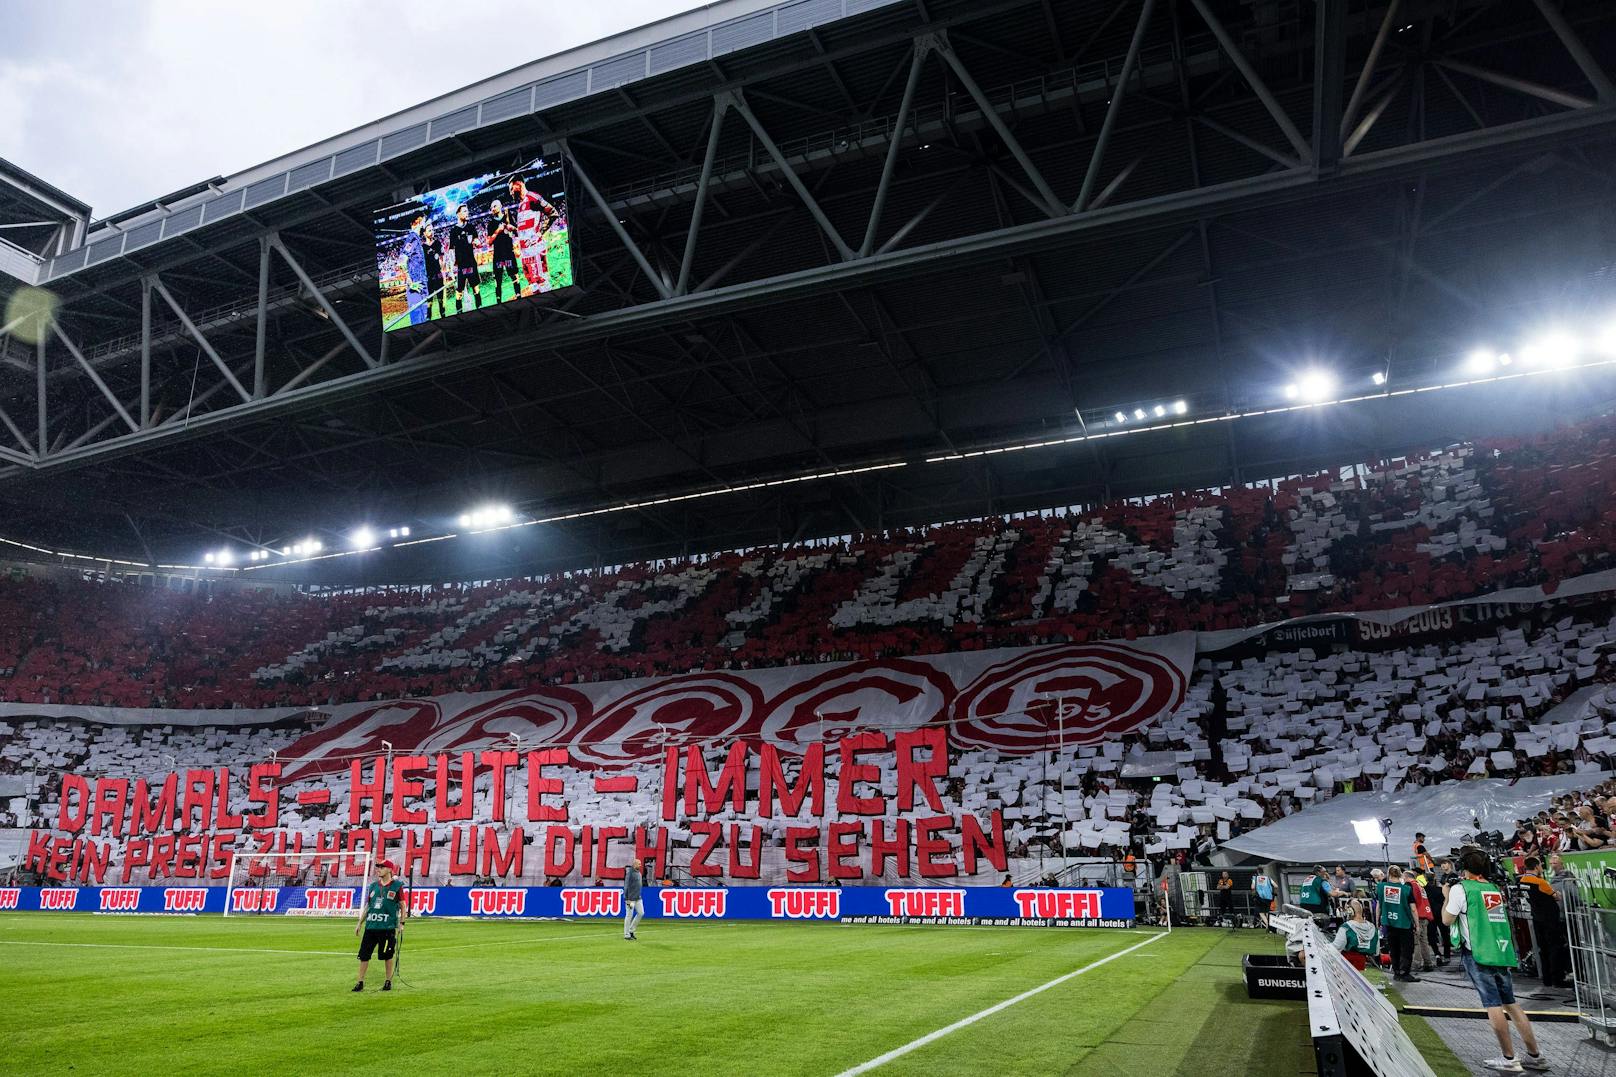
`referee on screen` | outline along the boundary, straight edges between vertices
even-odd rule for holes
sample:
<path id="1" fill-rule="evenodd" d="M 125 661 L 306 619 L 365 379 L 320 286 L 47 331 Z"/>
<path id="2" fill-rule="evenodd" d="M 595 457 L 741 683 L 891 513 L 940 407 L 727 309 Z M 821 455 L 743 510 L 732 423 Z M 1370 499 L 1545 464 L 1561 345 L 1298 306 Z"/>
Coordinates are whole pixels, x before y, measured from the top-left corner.
<path id="1" fill-rule="evenodd" d="M 408 910 L 403 903 L 403 885 L 395 878 L 393 862 L 383 860 L 378 864 L 377 879 L 368 887 L 360 920 L 353 929 L 356 936 L 363 934 L 358 954 L 358 977 L 352 992 L 363 991 L 368 966 L 373 952 L 379 951 L 385 966 L 386 976 L 381 991 L 391 991 L 397 933 L 401 919 L 408 916 Z"/>

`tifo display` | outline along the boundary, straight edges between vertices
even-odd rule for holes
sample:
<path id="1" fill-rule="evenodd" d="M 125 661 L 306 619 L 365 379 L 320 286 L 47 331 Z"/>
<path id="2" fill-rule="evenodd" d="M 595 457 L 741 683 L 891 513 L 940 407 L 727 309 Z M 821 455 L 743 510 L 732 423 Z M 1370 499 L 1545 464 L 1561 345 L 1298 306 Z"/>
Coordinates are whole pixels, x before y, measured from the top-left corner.
<path id="1" fill-rule="evenodd" d="M 459 314 L 569 287 L 574 284 L 567 197 L 560 164 L 540 158 L 510 172 L 485 174 L 425 192 L 408 201 L 378 211 L 375 216 L 376 252 L 384 331 L 400 330 Z"/>

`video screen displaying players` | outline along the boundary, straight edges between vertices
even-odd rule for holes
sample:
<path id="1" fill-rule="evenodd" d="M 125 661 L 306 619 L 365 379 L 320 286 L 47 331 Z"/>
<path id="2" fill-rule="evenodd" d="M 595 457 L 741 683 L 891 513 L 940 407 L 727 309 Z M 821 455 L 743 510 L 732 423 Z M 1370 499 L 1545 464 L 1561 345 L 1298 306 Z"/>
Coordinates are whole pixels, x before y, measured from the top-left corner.
<path id="1" fill-rule="evenodd" d="M 393 331 L 571 286 L 574 282 L 568 225 L 568 206 L 561 164 L 540 159 L 513 171 L 486 174 L 419 195 L 411 200 L 379 211 L 374 216 L 383 329 Z"/>

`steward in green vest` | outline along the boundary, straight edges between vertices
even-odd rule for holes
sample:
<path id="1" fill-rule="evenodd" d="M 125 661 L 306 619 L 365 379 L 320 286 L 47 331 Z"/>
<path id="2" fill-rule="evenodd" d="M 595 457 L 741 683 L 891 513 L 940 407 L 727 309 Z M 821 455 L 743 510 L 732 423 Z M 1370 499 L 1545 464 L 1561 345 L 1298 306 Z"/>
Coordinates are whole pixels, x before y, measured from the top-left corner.
<path id="1" fill-rule="evenodd" d="M 1298 905 L 1312 913 L 1324 913 L 1328 911 L 1332 888 L 1322 866 L 1315 866 L 1312 872 L 1304 880 L 1301 887 Z"/>
<path id="2" fill-rule="evenodd" d="M 1410 881 L 1403 877 L 1398 867 L 1392 866 L 1388 880 L 1377 885 L 1376 896 L 1380 912 L 1381 927 L 1405 929 L 1414 927 L 1415 916 Z"/>
<path id="3" fill-rule="evenodd" d="M 1500 889 L 1489 881 L 1468 877 L 1453 884 L 1453 888 L 1463 888 L 1464 907 L 1450 927 L 1450 940 L 1453 945 L 1468 950 L 1478 965 L 1513 969 L 1518 963 L 1508 919 L 1507 899 Z"/>

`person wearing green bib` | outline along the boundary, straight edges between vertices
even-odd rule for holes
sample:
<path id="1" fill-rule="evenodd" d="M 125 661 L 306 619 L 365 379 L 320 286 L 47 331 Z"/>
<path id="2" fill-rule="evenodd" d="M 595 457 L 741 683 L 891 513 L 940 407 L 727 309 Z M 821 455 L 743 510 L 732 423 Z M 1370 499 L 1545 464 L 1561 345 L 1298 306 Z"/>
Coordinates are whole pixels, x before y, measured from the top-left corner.
<path id="1" fill-rule="evenodd" d="M 1410 881 L 1405 879 L 1400 866 L 1392 865 L 1387 871 L 1385 881 L 1376 884 L 1376 897 L 1379 910 L 1379 925 L 1385 934 L 1392 963 L 1393 979 L 1405 982 L 1416 982 L 1420 979 L 1411 972 L 1415 915 Z"/>
<path id="2" fill-rule="evenodd" d="M 1333 941 L 1336 949 L 1342 952 L 1349 963 L 1362 974 L 1370 961 L 1374 961 L 1379 950 L 1379 934 L 1375 926 L 1365 915 L 1365 902 L 1353 899 L 1350 903 L 1350 918 L 1342 923 Z"/>
<path id="3" fill-rule="evenodd" d="M 384 963 L 386 975 L 381 991 L 391 991 L 397 933 L 401 919 L 408 916 L 402 883 L 394 876 L 394 864 L 384 859 L 377 866 L 377 879 L 367 888 L 359 922 L 355 926 L 355 935 L 363 934 L 359 954 L 358 979 L 352 990 L 358 992 L 363 990 L 369 962 L 373 953 L 379 951 Z"/>
<path id="4" fill-rule="evenodd" d="M 1449 926 L 1453 947 L 1460 949 L 1463 966 L 1479 996 L 1502 1053 L 1484 1064 L 1501 1073 L 1549 1069 L 1549 1061 L 1541 1053 L 1529 1018 L 1515 999 L 1511 971 L 1517 963 L 1509 925 L 1507 899 L 1500 889 L 1484 877 L 1489 862 L 1480 850 L 1468 849 L 1458 858 L 1463 879 L 1444 885 L 1443 923 Z M 1524 1057 L 1515 1057 L 1508 1022 L 1513 1021 L 1527 1050 Z"/>
<path id="5" fill-rule="evenodd" d="M 1322 915 L 1329 911 L 1332 886 L 1321 864 L 1314 867 L 1313 871 L 1302 881 L 1298 902 L 1302 908 L 1315 915 Z"/>

